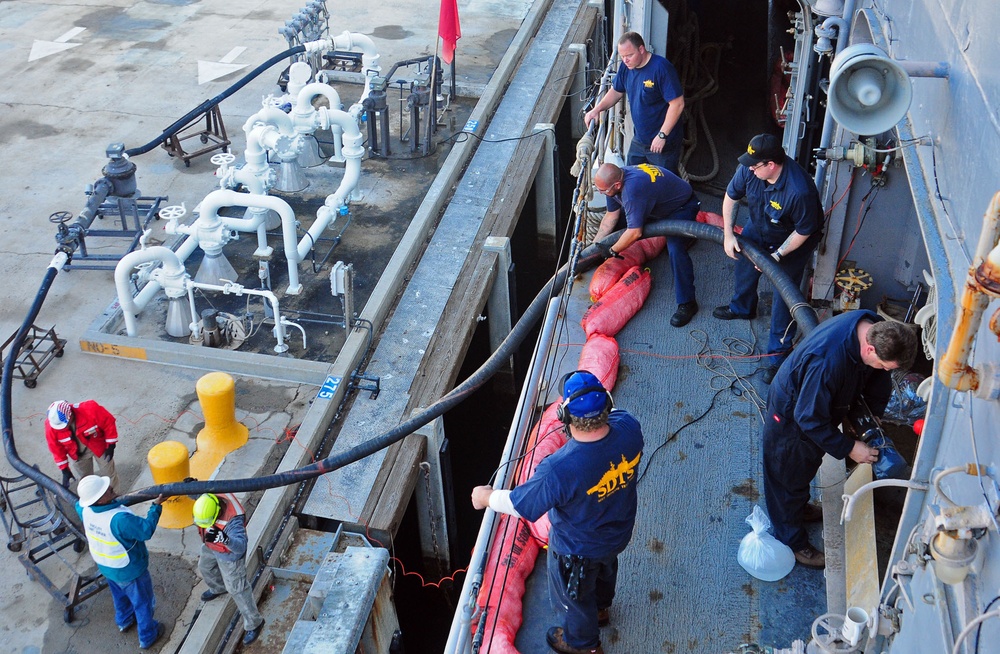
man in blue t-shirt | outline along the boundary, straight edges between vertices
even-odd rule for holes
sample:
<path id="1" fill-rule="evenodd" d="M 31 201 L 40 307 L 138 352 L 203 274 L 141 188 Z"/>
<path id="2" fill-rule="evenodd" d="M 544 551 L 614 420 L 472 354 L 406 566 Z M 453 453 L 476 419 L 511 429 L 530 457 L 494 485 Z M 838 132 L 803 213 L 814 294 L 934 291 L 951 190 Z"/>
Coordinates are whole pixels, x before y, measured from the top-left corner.
<path id="1" fill-rule="evenodd" d="M 793 550 L 797 562 L 808 567 L 825 568 L 825 556 L 810 543 L 803 523 L 823 518 L 821 510 L 809 503 L 811 481 L 820 467 L 825 452 L 838 459 L 849 458 L 858 463 L 876 463 L 880 451 L 840 431 L 837 426 L 847 417 L 849 409 L 863 396 L 875 416 L 880 416 L 889 401 L 892 389 L 891 370 L 909 367 L 916 353 L 917 338 L 908 325 L 893 321 L 884 321 L 871 311 L 850 311 L 831 318 L 814 329 L 795 349 L 780 368 L 769 390 L 763 436 L 764 494 L 775 537 Z"/>
<path id="2" fill-rule="evenodd" d="M 665 58 L 647 51 L 642 37 L 637 32 L 626 32 L 618 40 L 618 53 L 622 61 L 607 93 L 583 118 L 587 126 L 603 112 L 627 96 L 634 129 L 626 163 L 630 165 L 648 163 L 659 166 L 679 175 L 679 164 L 683 140 L 683 124 L 681 120 L 685 104 L 681 82 L 674 66 Z"/>
<path id="3" fill-rule="evenodd" d="M 749 259 L 739 256 L 740 249 L 734 233 L 736 210 L 739 200 L 746 197 L 750 220 L 744 227 L 740 238 L 766 250 L 796 285 L 800 285 L 805 268 L 822 235 L 823 212 L 815 182 L 795 161 L 787 157 L 778 138 L 769 134 L 759 134 L 751 140 L 746 152 L 738 158 L 740 165 L 729 184 L 723 200 L 724 248 L 727 255 L 736 260 L 734 294 L 730 303 L 716 308 L 712 316 L 722 320 L 742 318 L 751 319 L 756 316 L 758 283 L 761 273 Z M 771 325 L 767 352 L 770 362 L 764 373 L 764 383 L 770 383 L 790 349 L 796 330 L 788 308 L 776 288 L 773 293 Z"/>
<path id="4" fill-rule="evenodd" d="M 646 223 L 667 219 L 692 221 L 696 219 L 700 204 L 689 183 L 667 170 L 650 164 L 643 164 L 621 168 L 613 164 L 604 164 L 598 169 L 593 182 L 596 189 L 607 197 L 607 210 L 593 242 L 598 243 L 618 227 L 624 210 L 626 230 L 611 247 L 600 246 L 606 256 L 615 257 L 641 237 Z M 681 237 L 668 237 L 667 244 L 675 286 L 675 295 L 678 308 L 670 320 L 671 326 L 680 327 L 686 325 L 698 311 L 695 295 L 693 263 L 687 250 L 689 239 Z"/>
<path id="5" fill-rule="evenodd" d="M 570 438 L 565 445 L 539 463 L 533 477 L 513 490 L 495 490 L 489 486 L 478 486 L 472 492 L 472 503 L 476 509 L 489 508 L 534 522 L 547 512 L 551 523 L 547 564 L 549 590 L 554 605 L 564 609 L 562 625 L 548 629 L 546 640 L 551 649 L 564 654 L 603 654 L 600 638 L 600 627 L 609 622 L 609 611 L 616 588 L 618 557 L 631 540 L 637 508 L 637 474 L 644 443 L 640 424 L 626 411 L 614 409 L 610 395 L 594 375 L 586 371 L 575 371 L 564 378 L 558 414 Z"/>

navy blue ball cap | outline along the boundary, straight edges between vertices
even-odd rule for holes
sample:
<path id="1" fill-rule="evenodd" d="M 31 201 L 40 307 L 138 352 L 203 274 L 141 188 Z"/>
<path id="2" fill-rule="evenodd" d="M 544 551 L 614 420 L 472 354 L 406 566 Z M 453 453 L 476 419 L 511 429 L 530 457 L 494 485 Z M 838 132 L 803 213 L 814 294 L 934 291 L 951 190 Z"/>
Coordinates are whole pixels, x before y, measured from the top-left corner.
<path id="1" fill-rule="evenodd" d="M 606 390 L 596 376 L 587 371 L 576 371 L 568 376 L 563 387 L 563 395 L 564 401 L 569 400 L 565 407 L 568 413 L 574 417 L 587 419 L 597 417 L 604 411 L 608 404 L 608 398 Z"/>
<path id="2" fill-rule="evenodd" d="M 783 162 L 786 156 L 779 138 L 767 133 L 755 136 L 750 142 L 745 153 L 739 157 L 739 163 L 745 166 L 750 167 L 766 161 L 773 161 L 779 164 Z"/>

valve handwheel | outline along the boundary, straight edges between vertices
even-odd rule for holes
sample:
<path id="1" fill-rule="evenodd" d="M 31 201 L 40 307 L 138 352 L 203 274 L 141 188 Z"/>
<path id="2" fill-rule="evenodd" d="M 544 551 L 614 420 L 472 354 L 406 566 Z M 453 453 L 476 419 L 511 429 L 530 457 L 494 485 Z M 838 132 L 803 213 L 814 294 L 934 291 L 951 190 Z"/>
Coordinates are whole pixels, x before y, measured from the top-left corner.
<path id="1" fill-rule="evenodd" d="M 59 224 L 63 224 L 69 221 L 73 216 L 73 214 L 67 211 L 58 211 L 50 215 L 48 219 L 50 223 Z"/>
<path id="2" fill-rule="evenodd" d="M 835 613 L 827 613 L 817 618 L 812 624 L 811 633 L 813 641 L 810 645 L 815 644 L 823 654 L 848 654 L 858 651 L 862 645 L 861 641 L 853 646 L 842 638 L 841 632 L 844 622 L 844 615 Z M 809 647 L 806 651 L 816 651 Z"/>
<path id="3" fill-rule="evenodd" d="M 186 208 L 181 205 L 173 205 L 162 208 L 158 213 L 160 218 L 170 221 L 178 220 L 186 214 Z"/>
<path id="4" fill-rule="evenodd" d="M 870 274 L 860 269 L 850 268 L 839 271 L 835 278 L 835 282 L 838 287 L 845 291 L 856 293 L 866 290 L 872 286 L 873 280 Z"/>
<path id="5" fill-rule="evenodd" d="M 236 157 L 233 153 L 219 153 L 214 155 L 210 159 L 210 161 L 213 165 L 220 166 L 232 164 L 235 161 Z"/>

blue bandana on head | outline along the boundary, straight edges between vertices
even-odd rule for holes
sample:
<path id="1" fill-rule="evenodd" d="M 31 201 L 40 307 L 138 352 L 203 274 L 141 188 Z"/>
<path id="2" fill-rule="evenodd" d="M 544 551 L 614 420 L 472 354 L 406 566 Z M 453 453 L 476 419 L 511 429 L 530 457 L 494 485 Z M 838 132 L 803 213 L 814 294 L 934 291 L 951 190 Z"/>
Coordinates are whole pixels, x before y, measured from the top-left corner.
<path id="1" fill-rule="evenodd" d="M 569 376 L 564 384 L 563 393 L 563 398 L 570 398 L 582 391 L 592 390 L 574 398 L 566 404 L 566 410 L 574 417 L 587 419 L 597 417 L 604 411 L 608 404 L 608 395 L 602 384 L 592 373 L 585 371 L 577 371 Z"/>

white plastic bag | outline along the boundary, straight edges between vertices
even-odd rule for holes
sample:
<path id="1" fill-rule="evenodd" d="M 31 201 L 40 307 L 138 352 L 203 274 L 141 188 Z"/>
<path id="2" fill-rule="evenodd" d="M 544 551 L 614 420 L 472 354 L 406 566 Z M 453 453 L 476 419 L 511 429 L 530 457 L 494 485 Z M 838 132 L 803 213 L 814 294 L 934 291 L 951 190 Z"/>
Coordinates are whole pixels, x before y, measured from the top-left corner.
<path id="1" fill-rule="evenodd" d="M 751 514 L 745 519 L 753 530 L 742 539 L 738 551 L 738 561 L 743 568 L 753 576 L 761 580 L 770 582 L 779 580 L 788 574 L 796 564 L 792 550 L 769 533 L 771 526 L 769 519 L 760 507 L 755 505 Z"/>

